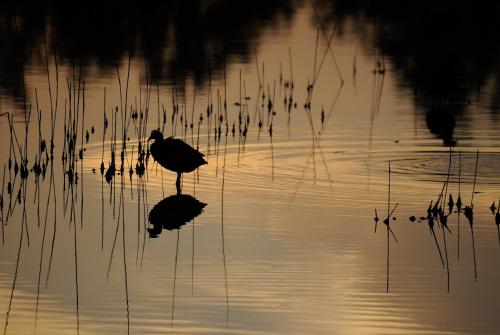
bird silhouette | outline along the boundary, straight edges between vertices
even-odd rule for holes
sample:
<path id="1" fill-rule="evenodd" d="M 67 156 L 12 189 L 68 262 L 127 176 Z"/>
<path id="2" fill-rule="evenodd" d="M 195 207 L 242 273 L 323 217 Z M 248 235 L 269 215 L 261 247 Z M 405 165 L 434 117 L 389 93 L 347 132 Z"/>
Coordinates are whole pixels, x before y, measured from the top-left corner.
<path id="1" fill-rule="evenodd" d="M 198 167 L 207 163 L 203 154 L 186 143 L 182 140 L 171 137 L 164 139 L 162 133 L 157 130 L 153 130 L 148 140 L 148 142 L 152 140 L 154 141 L 150 146 L 150 152 L 155 161 L 159 163 L 163 167 L 177 173 L 177 178 L 176 182 L 177 194 L 181 194 L 181 174 L 191 172 L 198 168 Z"/>

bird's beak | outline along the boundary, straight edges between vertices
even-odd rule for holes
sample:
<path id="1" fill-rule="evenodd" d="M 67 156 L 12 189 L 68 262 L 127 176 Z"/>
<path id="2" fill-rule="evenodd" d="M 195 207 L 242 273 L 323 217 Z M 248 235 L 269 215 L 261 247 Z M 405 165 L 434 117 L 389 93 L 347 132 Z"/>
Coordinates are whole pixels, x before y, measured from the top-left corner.
<path id="1" fill-rule="evenodd" d="M 154 139 L 150 136 L 147 141 L 148 142 Z"/>

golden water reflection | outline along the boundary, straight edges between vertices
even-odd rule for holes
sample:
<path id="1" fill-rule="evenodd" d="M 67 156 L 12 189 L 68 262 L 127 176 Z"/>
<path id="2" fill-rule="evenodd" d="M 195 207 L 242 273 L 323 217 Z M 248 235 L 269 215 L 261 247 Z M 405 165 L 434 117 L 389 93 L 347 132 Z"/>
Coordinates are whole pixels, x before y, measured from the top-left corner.
<path id="1" fill-rule="evenodd" d="M 428 126 L 427 116 L 410 88 L 402 88 L 394 64 L 387 60 L 385 74 L 374 74 L 375 50 L 361 43 L 354 26 L 338 35 L 333 51 L 344 76 L 343 85 L 332 58 L 327 56 L 314 90 L 310 111 L 303 108 L 312 74 L 317 33 L 308 5 L 297 12 L 286 32 L 274 27 L 262 30 L 256 62 L 228 62 L 226 84 L 219 72 L 211 84 L 195 88 L 189 75 L 182 90 L 174 85 L 147 86 L 143 61 L 131 59 L 127 109 L 142 106 L 150 88 L 148 130 L 162 127 L 162 111 L 166 110 L 167 120 L 164 133 L 181 137 L 204 152 L 209 164 L 183 178 L 183 191 L 207 205 L 201 214 L 150 239 L 148 215 L 155 205 L 175 193 L 175 173 L 160 169 L 150 161 L 145 176 L 129 178 L 128 168 L 137 156 L 139 126 L 132 123 L 124 173 L 106 183 L 99 170 L 102 159 L 107 168 L 111 158 L 111 127 L 107 133 L 102 152 L 103 107 L 109 119 L 120 102 L 120 89 L 114 72 L 101 79 L 98 65 L 86 66 L 85 129 L 95 126 L 82 160 L 77 160 L 78 184 L 70 189 L 59 159 L 64 142 L 64 99 L 69 99 L 67 88 L 61 85 L 56 131 L 54 169 L 49 170 L 38 191 L 29 176 L 25 202 L 17 204 L 5 228 L 6 241 L 0 257 L 0 307 L 5 313 L 4 332 L 24 334 L 37 333 L 183 333 L 274 334 L 278 333 L 401 334 L 445 334 L 494 333 L 499 326 L 495 313 L 498 307 L 498 238 L 494 219 L 488 209 L 492 201 L 498 201 L 498 135 L 487 105 L 471 101 L 456 120 L 450 194 L 458 194 L 458 150 L 462 150 L 461 192 L 465 202 L 470 202 L 476 147 L 481 151 L 476 193 L 474 197 L 477 277 L 475 281 L 469 226 L 462 214 L 459 236 L 457 214 L 450 215 L 447 247 L 450 270 L 450 293 L 446 293 L 448 280 L 425 222 L 410 223 L 409 216 L 425 216 L 429 202 L 437 198 L 446 176 L 448 150 Z M 374 207 L 385 213 L 387 205 L 387 160 L 392 160 L 391 201 L 399 204 L 392 227 L 400 242 L 391 242 L 390 289 L 386 294 L 386 237 L 383 230 L 374 235 Z M 36 92 L 39 108 L 43 110 L 42 129 L 45 138 L 50 133 L 50 105 L 45 68 L 33 67 L 25 77 L 28 98 L 34 109 Z M 208 127 L 207 106 L 210 98 L 219 116 L 227 87 L 228 136 L 214 137 L 216 119 Z M 22 112 L 10 99 L 1 99 L 2 110 L 15 114 L 15 128 L 20 144 L 24 146 Z M 279 79 L 290 80 L 289 49 L 293 59 L 294 102 L 290 115 L 281 101 L 291 93 Z M 2 165 L 8 160 L 11 142 L 6 119 L 2 115 L 0 140 Z M 264 82 L 265 96 L 276 96 L 275 115 L 268 115 L 266 103 L 258 102 L 259 81 Z M 33 121 L 27 141 L 31 160 L 38 150 L 38 125 Z M 250 118 L 246 139 L 238 133 L 238 116 L 241 111 Z M 17 177 L 12 198 L 4 196 L 4 208 L 13 205 L 21 181 Z M 59 69 L 61 82 L 75 74 L 67 64 Z M 180 115 L 190 120 L 194 97 L 193 131 L 179 120 Z M 173 98 L 181 109 L 175 124 L 171 122 Z M 127 61 L 120 63 L 119 72 L 123 82 L 129 66 Z M 326 42 L 321 40 L 318 55 L 326 54 Z M 242 108 L 240 89 L 249 98 Z M 237 125 L 234 138 L 230 132 L 233 121 Z M 442 243 L 441 230 L 436 228 L 438 243 Z M 350 75 L 356 58 L 356 78 Z M 55 172 L 52 192 L 49 174 Z M 55 74 L 55 64 L 50 63 L 50 71 Z M 259 116 L 264 125 L 259 131 Z"/>

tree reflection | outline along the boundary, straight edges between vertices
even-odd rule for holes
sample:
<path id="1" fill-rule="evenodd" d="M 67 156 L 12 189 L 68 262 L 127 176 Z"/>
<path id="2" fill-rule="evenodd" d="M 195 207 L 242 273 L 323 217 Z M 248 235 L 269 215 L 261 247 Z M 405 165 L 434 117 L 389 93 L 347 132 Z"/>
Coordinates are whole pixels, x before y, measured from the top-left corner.
<path id="1" fill-rule="evenodd" d="M 218 74 L 223 71 L 224 62 L 235 60 L 250 60 L 260 36 L 269 26 L 289 23 L 294 13 L 296 0 L 209 1 L 191 0 L 175 0 L 159 2 L 143 1 L 87 1 L 77 4 L 60 0 L 43 2 L 6 0 L 0 3 L 0 40 L 4 48 L 0 54 L 0 90 L 12 97 L 19 103 L 23 100 L 23 77 L 28 64 L 43 63 L 44 39 L 53 38 L 55 44 L 49 43 L 50 47 L 55 47 L 61 63 L 71 64 L 96 65 L 102 73 L 114 73 L 116 65 L 128 59 L 129 53 L 134 57 L 144 58 L 149 71 L 150 79 L 155 83 L 176 83 L 181 85 L 187 77 L 193 77 L 200 86 L 207 80 L 210 73 Z"/>
<path id="2" fill-rule="evenodd" d="M 338 30 L 341 35 L 351 18 L 356 23 L 353 28 L 366 48 L 377 48 L 389 62 L 399 78 L 398 82 L 401 87 L 409 87 L 414 91 L 419 105 L 426 114 L 426 120 L 429 130 L 443 140 L 444 145 L 454 145 L 453 134 L 456 116 L 468 120 L 468 116 L 464 112 L 469 104 L 479 98 L 482 89 L 488 85 L 490 79 L 494 79 L 497 88 L 500 50 L 499 38 L 500 32 L 500 22 L 496 19 L 500 13 L 500 5 L 492 2 L 463 2 L 441 1 L 437 2 L 428 0 L 420 1 L 402 2 L 393 0 L 378 1 L 362 0 L 314 0 L 321 18 L 325 22 L 336 23 L 340 26 Z M 500 101 L 499 93 L 496 89 L 492 101 Z"/>
<path id="3" fill-rule="evenodd" d="M 236 61 L 250 61 L 264 31 L 274 26 L 286 27 L 290 25 L 297 9 L 305 3 L 301 0 L 248 0 L 242 1 L 220 0 L 207 1 L 193 0 L 154 2 L 113 1 L 109 2 L 85 1 L 75 7 L 73 3 L 59 0 L 43 2 L 6 0 L 0 3 L 0 41 L 4 47 L 0 55 L 0 92 L 11 97 L 20 105 L 24 102 L 24 76 L 29 65 L 42 64 L 45 37 L 56 42 L 47 44 L 56 50 L 61 63 L 83 65 L 84 72 L 87 64 L 97 66 L 101 75 L 114 75 L 116 66 L 128 59 L 129 53 L 133 58 L 144 59 L 148 72 L 148 79 L 157 84 L 175 84 L 182 88 L 187 78 L 193 78 L 199 88 L 211 77 L 222 75 L 224 64 Z M 490 109 L 495 113 L 500 102 L 499 44 L 500 22 L 496 19 L 500 11 L 500 5 L 494 2 L 411 1 L 403 2 L 392 0 L 377 1 L 363 0 L 311 0 L 322 24 L 337 25 L 337 33 L 343 35 L 348 26 L 352 26 L 364 48 L 378 50 L 391 65 L 401 87 L 410 89 L 414 92 L 419 109 L 426 113 L 426 122 L 431 132 L 443 139 L 444 145 L 453 145 L 456 119 L 460 118 L 466 128 L 470 119 L 466 112 L 471 102 L 477 102 L 487 87 L 491 88 Z"/>

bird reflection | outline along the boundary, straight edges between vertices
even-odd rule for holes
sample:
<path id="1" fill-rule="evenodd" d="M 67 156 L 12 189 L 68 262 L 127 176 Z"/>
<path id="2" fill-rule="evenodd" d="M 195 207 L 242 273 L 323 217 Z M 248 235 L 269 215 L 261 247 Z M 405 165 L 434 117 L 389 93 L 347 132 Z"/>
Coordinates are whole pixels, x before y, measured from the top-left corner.
<path id="1" fill-rule="evenodd" d="M 199 201 L 193 196 L 185 194 L 175 194 L 177 195 L 172 195 L 158 202 L 152 209 L 149 214 L 149 221 L 151 226 L 148 231 L 151 238 L 155 238 L 159 236 L 163 229 L 171 230 L 178 229 L 195 218 L 202 213 L 203 209 L 207 204 Z"/>

